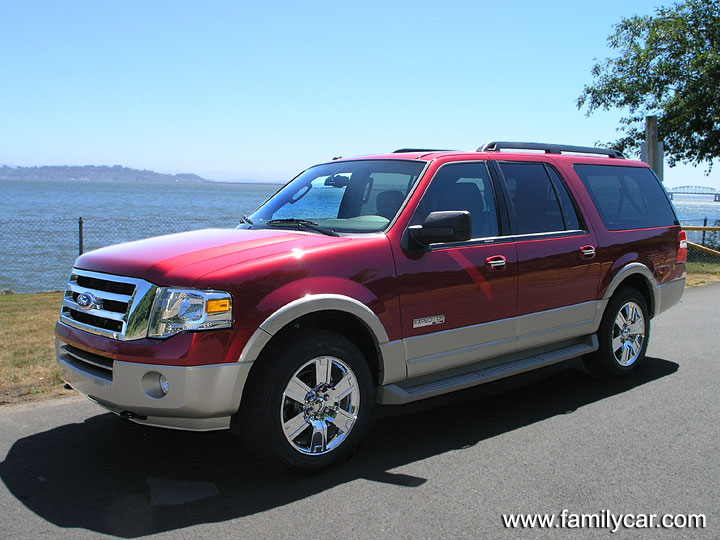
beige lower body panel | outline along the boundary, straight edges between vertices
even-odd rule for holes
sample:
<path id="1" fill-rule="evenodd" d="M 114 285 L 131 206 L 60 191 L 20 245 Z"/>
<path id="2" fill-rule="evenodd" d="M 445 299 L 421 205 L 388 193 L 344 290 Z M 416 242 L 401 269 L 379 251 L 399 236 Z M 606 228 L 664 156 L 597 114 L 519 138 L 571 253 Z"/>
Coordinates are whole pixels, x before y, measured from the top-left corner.
<path id="1" fill-rule="evenodd" d="M 516 352 L 591 334 L 597 331 L 607 300 L 587 302 L 527 315 L 460 328 L 436 332 L 403 340 L 407 359 L 407 377 L 413 378 L 515 353 Z"/>
<path id="2" fill-rule="evenodd" d="M 596 332 L 600 324 L 607 300 L 588 302 L 532 314 L 524 315 L 517 318 L 517 347 L 518 351 L 554 343 L 580 336 L 588 335 Z"/>
<path id="3" fill-rule="evenodd" d="M 184 367 L 136 363 L 116 361 L 112 363 L 112 376 L 99 376 L 92 369 L 65 352 L 62 348 L 63 343 L 56 339 L 57 360 L 61 377 L 77 391 L 109 410 L 142 424 L 178 429 L 198 431 L 225 429 L 229 427 L 231 417 L 238 409 L 243 388 L 252 364 L 239 363 Z M 165 395 L 147 381 L 160 377 L 154 374 L 164 375 L 168 383 L 168 391 Z"/>
<path id="4" fill-rule="evenodd" d="M 684 276 L 683 278 L 662 285 L 656 288 L 656 298 L 659 298 L 656 314 L 662 313 L 679 303 L 683 294 L 686 280 Z"/>
<path id="5" fill-rule="evenodd" d="M 388 405 L 399 405 L 431 397 L 512 376 L 551 365 L 595 351 L 598 347 L 597 335 L 593 334 L 548 346 L 529 349 L 523 352 L 485 361 L 408 380 L 402 383 L 384 385 L 379 388 L 377 396 L 378 403 Z"/>

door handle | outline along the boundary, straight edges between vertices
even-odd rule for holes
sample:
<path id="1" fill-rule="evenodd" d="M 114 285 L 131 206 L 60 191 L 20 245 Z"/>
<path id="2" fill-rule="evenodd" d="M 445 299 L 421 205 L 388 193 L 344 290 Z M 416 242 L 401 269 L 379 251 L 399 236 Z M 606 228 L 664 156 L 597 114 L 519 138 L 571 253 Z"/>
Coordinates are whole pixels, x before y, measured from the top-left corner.
<path id="1" fill-rule="evenodd" d="M 505 257 L 501 255 L 497 255 L 495 256 L 491 256 L 486 259 L 486 263 L 490 268 L 495 270 L 499 270 L 503 269 L 506 265 L 507 261 Z"/>
<path id="2" fill-rule="evenodd" d="M 594 258 L 596 254 L 596 250 L 594 246 L 590 245 L 587 245 L 580 248 L 583 257 L 589 259 Z"/>

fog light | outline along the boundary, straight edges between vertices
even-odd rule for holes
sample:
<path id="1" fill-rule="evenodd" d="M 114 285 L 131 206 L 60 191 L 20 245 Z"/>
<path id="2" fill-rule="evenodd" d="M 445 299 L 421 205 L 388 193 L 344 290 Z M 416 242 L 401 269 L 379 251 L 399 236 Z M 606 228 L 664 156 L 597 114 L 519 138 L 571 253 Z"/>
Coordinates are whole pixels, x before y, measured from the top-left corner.
<path id="1" fill-rule="evenodd" d="M 169 392 L 169 382 L 166 377 L 158 372 L 152 371 L 144 375 L 141 380 L 141 385 L 146 395 L 155 399 L 163 398 Z"/>

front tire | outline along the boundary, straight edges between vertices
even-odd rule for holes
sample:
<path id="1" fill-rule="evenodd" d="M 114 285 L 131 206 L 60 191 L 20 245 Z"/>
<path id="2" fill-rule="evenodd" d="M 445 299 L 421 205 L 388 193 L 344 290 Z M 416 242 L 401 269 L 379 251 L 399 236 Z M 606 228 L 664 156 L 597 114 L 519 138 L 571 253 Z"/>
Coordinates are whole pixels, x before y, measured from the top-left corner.
<path id="1" fill-rule="evenodd" d="M 626 288 L 615 294 L 610 300 L 608 304 L 598 331 L 599 347 L 598 351 L 584 357 L 584 362 L 588 370 L 597 375 L 606 378 L 617 378 L 626 377 L 639 368 L 645 356 L 650 334 L 650 323 L 649 312 L 646 301 L 640 292 L 633 288 Z"/>
<path id="2" fill-rule="evenodd" d="M 367 433 L 375 400 L 375 388 L 368 363 L 358 348 L 344 336 L 321 330 L 312 330 L 305 332 L 293 332 L 271 347 L 258 361 L 247 383 L 235 427 L 247 442 L 250 449 L 263 461 L 273 466 L 300 473 L 314 473 L 334 467 L 348 459 L 357 449 Z"/>

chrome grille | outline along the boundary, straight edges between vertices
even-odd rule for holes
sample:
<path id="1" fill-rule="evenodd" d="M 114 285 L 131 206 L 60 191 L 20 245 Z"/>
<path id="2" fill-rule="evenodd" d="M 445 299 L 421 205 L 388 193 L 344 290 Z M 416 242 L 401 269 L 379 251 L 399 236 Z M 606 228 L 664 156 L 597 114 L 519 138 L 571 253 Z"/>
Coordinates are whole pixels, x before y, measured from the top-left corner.
<path id="1" fill-rule="evenodd" d="M 140 339 L 146 336 L 150 312 L 157 287 L 149 282 L 134 278 L 74 269 L 70 278 L 65 292 L 60 319 L 65 324 L 92 333 L 119 340 L 127 340 Z"/>

